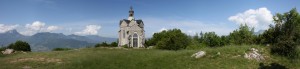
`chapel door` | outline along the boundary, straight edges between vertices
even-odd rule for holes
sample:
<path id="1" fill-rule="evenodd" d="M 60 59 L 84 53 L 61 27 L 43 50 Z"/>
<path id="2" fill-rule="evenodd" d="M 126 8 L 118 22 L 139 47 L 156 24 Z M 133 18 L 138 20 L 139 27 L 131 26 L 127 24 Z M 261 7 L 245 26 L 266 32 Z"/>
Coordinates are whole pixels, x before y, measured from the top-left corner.
<path id="1" fill-rule="evenodd" d="M 135 34 L 133 36 L 133 47 L 138 47 L 138 36 L 139 35 Z"/>

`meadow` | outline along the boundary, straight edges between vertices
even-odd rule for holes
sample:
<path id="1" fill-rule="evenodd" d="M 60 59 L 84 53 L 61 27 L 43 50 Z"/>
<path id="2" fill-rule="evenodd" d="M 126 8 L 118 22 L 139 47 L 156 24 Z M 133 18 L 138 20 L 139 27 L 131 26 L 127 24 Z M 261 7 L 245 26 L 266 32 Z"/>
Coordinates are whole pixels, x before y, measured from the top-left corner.
<path id="1" fill-rule="evenodd" d="M 76 49 L 65 51 L 38 52 L 21 53 L 21 52 L 10 55 L 0 55 L 0 69 L 45 69 L 255 69 L 259 68 L 279 66 L 292 69 L 300 69 L 299 59 L 290 60 L 286 58 L 274 55 L 270 55 L 268 47 L 255 45 L 244 45 L 242 46 L 232 46 L 216 47 L 210 48 L 212 47 L 203 48 L 195 50 L 180 50 L 174 51 L 170 50 L 148 49 L 139 49 L 117 48 L 105 48 L 101 47 L 95 48 L 88 48 Z M 243 57 L 245 52 L 249 51 L 250 48 L 255 48 L 259 50 L 261 54 L 265 55 L 265 60 L 262 61 L 250 60 Z M 196 59 L 191 57 L 191 55 L 201 50 L 202 51 L 206 51 L 206 56 Z M 220 54 L 218 55 L 218 51 Z"/>

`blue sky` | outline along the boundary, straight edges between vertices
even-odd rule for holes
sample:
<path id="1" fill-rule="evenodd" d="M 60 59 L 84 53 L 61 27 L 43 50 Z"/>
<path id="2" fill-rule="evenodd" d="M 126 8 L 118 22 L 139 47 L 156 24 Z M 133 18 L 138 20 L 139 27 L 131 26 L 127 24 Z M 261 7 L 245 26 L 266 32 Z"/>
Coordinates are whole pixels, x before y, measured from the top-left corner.
<path id="1" fill-rule="evenodd" d="M 135 18 L 144 20 L 146 37 L 151 37 L 153 33 L 167 29 L 178 28 L 187 34 L 192 35 L 198 32 L 207 32 L 214 31 L 220 35 L 228 35 L 232 31 L 238 28 L 239 24 L 247 23 L 257 31 L 267 29 L 269 24 L 272 24 L 271 17 L 276 13 L 281 13 L 286 12 L 294 8 L 300 8 L 300 0 L 0 0 L 0 34 L 13 29 L 16 29 L 23 34 L 29 36 L 39 32 L 47 32 L 62 33 L 67 35 L 71 34 L 84 35 L 98 35 L 106 37 L 112 37 L 117 38 L 117 32 L 119 28 L 119 21 L 122 19 L 127 19 L 129 8 L 132 5 L 135 12 Z"/>

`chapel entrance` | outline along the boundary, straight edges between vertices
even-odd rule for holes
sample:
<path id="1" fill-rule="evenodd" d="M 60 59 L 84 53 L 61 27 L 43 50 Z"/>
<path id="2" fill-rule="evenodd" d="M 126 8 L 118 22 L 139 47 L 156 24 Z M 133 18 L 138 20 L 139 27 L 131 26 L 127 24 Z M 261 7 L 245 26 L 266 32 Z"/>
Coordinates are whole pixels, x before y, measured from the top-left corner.
<path id="1" fill-rule="evenodd" d="M 133 47 L 138 47 L 138 36 L 139 35 L 135 34 L 133 36 Z"/>

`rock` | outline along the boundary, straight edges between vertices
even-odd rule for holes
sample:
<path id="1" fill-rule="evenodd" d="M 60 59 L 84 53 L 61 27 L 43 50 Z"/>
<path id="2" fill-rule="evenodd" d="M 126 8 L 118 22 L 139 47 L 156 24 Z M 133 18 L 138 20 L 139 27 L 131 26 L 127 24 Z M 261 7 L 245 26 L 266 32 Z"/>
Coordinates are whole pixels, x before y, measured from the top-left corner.
<path id="1" fill-rule="evenodd" d="M 21 68 L 25 69 L 31 69 L 31 67 L 29 66 L 25 66 Z"/>
<path id="2" fill-rule="evenodd" d="M 264 60 L 264 59 L 263 55 L 259 54 L 257 49 L 253 48 L 251 48 L 250 51 L 251 52 L 245 53 L 244 58 L 250 59 L 254 59 L 258 61 Z"/>
<path id="3" fill-rule="evenodd" d="M 5 49 L 5 51 L 2 51 L 2 54 L 11 54 L 15 51 L 12 49 Z"/>
<path id="4" fill-rule="evenodd" d="M 268 46 L 270 46 L 270 44 L 265 45 Z"/>
<path id="5" fill-rule="evenodd" d="M 242 56 L 240 55 L 235 55 L 237 56 L 233 56 L 232 58 L 236 58 Z"/>
<path id="6" fill-rule="evenodd" d="M 146 48 L 148 49 L 154 49 L 154 46 L 150 46 L 148 47 Z"/>
<path id="7" fill-rule="evenodd" d="M 26 54 L 27 54 L 27 52 L 21 51 L 20 50 L 21 53 Z"/>
<path id="8" fill-rule="evenodd" d="M 204 56 L 205 55 L 206 55 L 205 51 L 198 51 L 198 52 L 192 55 L 191 57 L 200 58 Z"/>

